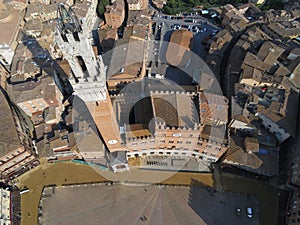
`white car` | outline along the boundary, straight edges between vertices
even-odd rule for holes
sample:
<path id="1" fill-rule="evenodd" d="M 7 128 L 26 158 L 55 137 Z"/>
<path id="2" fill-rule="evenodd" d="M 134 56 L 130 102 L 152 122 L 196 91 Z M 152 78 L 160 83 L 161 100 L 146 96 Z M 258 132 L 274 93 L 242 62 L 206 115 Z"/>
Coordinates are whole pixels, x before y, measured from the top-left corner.
<path id="1" fill-rule="evenodd" d="M 248 218 L 252 218 L 253 216 L 253 211 L 251 207 L 247 207 L 247 216 Z"/>

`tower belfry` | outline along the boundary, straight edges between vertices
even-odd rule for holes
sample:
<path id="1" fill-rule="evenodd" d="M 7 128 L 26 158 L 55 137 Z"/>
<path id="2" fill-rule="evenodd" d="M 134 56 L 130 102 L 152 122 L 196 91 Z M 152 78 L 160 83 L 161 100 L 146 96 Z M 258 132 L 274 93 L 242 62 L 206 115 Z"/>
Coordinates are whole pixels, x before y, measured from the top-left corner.
<path id="1" fill-rule="evenodd" d="M 69 79 L 74 91 L 74 94 L 81 98 L 85 102 L 91 102 L 105 100 L 106 98 L 106 71 L 101 56 L 95 56 L 91 45 L 85 30 L 81 28 L 84 21 L 80 22 L 71 7 L 67 7 L 62 3 L 58 5 L 57 16 L 57 24 L 56 28 L 55 41 L 61 50 L 64 56 L 68 60 L 73 77 Z"/>

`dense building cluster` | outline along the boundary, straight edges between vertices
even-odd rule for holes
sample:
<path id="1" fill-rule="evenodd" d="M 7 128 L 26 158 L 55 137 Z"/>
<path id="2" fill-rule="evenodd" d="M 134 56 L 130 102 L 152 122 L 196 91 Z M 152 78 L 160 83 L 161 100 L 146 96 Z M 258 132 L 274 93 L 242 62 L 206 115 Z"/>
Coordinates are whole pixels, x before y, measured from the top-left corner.
<path id="1" fill-rule="evenodd" d="M 105 7 L 104 19 L 97 18 L 97 0 L 61 1 L 35 1 L 27 2 L 19 1 L 0 2 L 0 30 L 4 31 L 0 37 L 0 110 L 4 116 L 0 117 L 0 176 L 3 182 L 9 183 L 16 177 L 40 164 L 41 159 L 51 162 L 75 159 L 109 168 L 116 172 L 127 170 L 132 166 L 171 170 L 210 171 L 214 163 L 220 163 L 222 168 L 232 167 L 244 170 L 267 179 L 276 177 L 290 189 L 290 203 L 287 208 L 288 221 L 292 224 L 299 222 L 298 200 L 299 180 L 299 132 L 295 121 L 298 116 L 300 81 L 300 3 L 289 1 L 282 10 L 262 11 L 251 3 L 235 6 L 228 4 L 210 11 L 203 10 L 200 22 L 216 28 L 201 41 L 197 41 L 195 32 L 206 32 L 207 28 L 201 29 L 197 26 L 173 24 L 170 36 L 161 40 L 164 22 L 155 22 L 151 13 L 152 8 L 147 0 L 115 0 Z M 154 72 L 152 64 L 172 70 L 169 76 Z M 1 189 L 1 209 L 8 204 L 9 192 Z M 207 54 L 199 57 L 191 50 L 200 45 Z M 153 1 L 157 8 L 162 8 L 166 1 Z M 184 22 L 197 24 L 196 17 L 190 17 Z M 290 156 L 283 162 L 282 157 L 285 153 Z M 287 180 L 283 182 L 282 173 L 288 176 Z M 1 220 L 8 221 L 9 212 Z M 165 54 L 156 54 L 164 48 Z M 289 171 L 281 168 L 284 163 Z M 265 1 L 255 1 L 260 5 Z"/>

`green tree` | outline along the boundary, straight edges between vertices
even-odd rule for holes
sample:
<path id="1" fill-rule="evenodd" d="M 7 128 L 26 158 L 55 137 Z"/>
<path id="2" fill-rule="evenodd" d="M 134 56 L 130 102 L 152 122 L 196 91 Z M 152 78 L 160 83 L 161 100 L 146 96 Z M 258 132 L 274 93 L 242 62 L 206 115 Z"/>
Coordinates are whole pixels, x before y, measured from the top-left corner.
<path id="1" fill-rule="evenodd" d="M 267 0 L 265 4 L 261 6 L 259 6 L 260 9 L 264 11 L 267 10 L 271 9 L 275 9 L 279 10 L 283 8 L 284 4 L 285 3 L 281 0 Z"/>
<path id="2" fill-rule="evenodd" d="M 110 4 L 110 0 L 99 0 L 98 3 L 97 7 L 97 11 L 99 16 L 103 17 L 105 10 L 106 10 L 105 7 Z"/>

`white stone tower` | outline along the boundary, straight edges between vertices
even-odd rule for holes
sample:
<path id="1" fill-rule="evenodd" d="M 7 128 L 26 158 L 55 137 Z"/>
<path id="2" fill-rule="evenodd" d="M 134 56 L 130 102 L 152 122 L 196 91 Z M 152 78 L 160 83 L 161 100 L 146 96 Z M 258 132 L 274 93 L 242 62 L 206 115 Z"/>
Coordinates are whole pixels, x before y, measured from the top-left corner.
<path id="1" fill-rule="evenodd" d="M 95 57 L 94 53 L 88 38 L 90 36 L 86 20 L 82 18 L 82 23 L 79 22 L 71 7 L 67 9 L 64 4 L 61 3 L 58 8 L 57 14 L 57 24 L 55 38 L 56 43 L 61 50 L 65 59 L 67 59 L 72 70 L 73 77 L 69 79 L 74 91 L 74 95 L 79 97 L 85 104 L 89 112 L 93 119 L 93 123 L 97 126 L 103 141 L 109 152 L 128 151 L 127 147 L 123 143 L 120 133 L 120 129 L 112 105 L 106 86 L 106 71 L 101 56 Z M 103 151 L 101 145 L 95 146 L 95 141 L 89 142 L 87 141 L 80 150 L 80 152 L 85 160 L 89 161 L 90 158 L 93 162 L 99 160 L 103 157 Z M 73 108 L 84 109 L 78 102 L 77 105 L 73 103 Z M 85 137 L 80 130 L 78 133 L 79 141 Z M 90 128 L 92 126 L 90 123 L 85 133 L 91 133 Z M 80 116 L 84 116 L 84 112 L 79 112 Z"/>
<path id="2" fill-rule="evenodd" d="M 67 59 L 71 68 L 73 77 L 69 79 L 74 91 L 74 94 L 81 98 L 85 102 L 92 102 L 104 100 L 106 99 L 106 71 L 101 56 L 96 57 L 88 38 L 89 36 L 87 29 L 82 29 L 82 24 L 78 20 L 74 12 L 70 6 L 68 10 L 62 2 L 58 7 L 57 16 L 57 23 L 55 37 L 55 41 L 63 53 L 65 59 Z M 85 19 L 81 22 L 84 23 Z"/>

